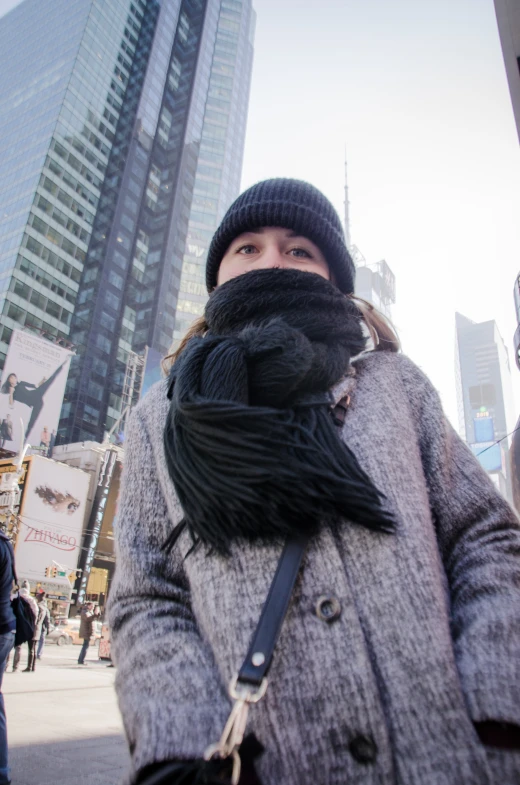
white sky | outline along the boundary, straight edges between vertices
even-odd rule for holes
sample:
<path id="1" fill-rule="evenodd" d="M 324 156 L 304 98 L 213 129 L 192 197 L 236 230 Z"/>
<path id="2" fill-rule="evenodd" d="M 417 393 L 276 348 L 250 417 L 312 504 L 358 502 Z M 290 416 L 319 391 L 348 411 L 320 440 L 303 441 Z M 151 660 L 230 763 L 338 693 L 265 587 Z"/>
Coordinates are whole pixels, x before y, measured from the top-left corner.
<path id="1" fill-rule="evenodd" d="M 520 392 L 520 374 L 514 362 L 512 339 L 516 324 L 512 291 L 520 267 L 520 156 L 492 0 L 253 0 L 258 14 L 253 77 L 242 187 L 272 175 L 304 178 L 321 188 L 343 214 L 343 162 L 345 142 L 347 146 L 352 239 L 370 263 L 384 257 L 397 277 L 397 300 L 393 316 L 406 352 L 426 371 L 439 390 L 449 417 L 457 425 L 454 368 L 454 314 L 456 309 L 475 321 L 496 319 L 509 350 L 514 387 Z"/>
<path id="2" fill-rule="evenodd" d="M 406 351 L 428 374 L 440 392 L 449 417 L 456 423 L 454 364 L 454 310 L 476 321 L 496 319 L 509 350 L 516 399 L 520 401 L 520 374 L 514 362 L 512 338 L 516 326 L 512 290 L 520 265 L 520 153 L 497 30 L 493 0 L 253 0 L 257 13 L 255 53 L 242 187 L 271 176 L 290 176 L 308 180 L 320 188 L 343 214 L 343 155 L 347 144 L 352 238 L 369 262 L 385 258 L 398 278 L 394 320 Z M 0 0 L 0 15 L 18 3 L 14 0 Z"/>

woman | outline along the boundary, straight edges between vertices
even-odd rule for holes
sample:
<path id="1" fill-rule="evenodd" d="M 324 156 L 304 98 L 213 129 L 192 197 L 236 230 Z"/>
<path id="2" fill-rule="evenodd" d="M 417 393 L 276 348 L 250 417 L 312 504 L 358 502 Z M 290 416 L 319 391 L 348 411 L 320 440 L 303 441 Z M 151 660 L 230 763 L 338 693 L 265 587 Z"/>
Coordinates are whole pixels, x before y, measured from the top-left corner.
<path id="1" fill-rule="evenodd" d="M 36 602 L 37 608 L 37 614 L 35 618 L 35 627 L 32 642 L 28 642 L 29 648 L 29 654 L 28 665 L 24 672 L 35 672 L 36 664 L 38 645 L 42 636 L 43 626 L 46 619 L 50 616 L 47 605 L 45 592 L 41 591 L 37 596 Z"/>
<path id="2" fill-rule="evenodd" d="M 41 412 L 43 408 L 45 395 L 53 383 L 68 361 L 68 357 L 51 375 L 48 379 L 44 377 L 37 386 L 32 383 L 23 381 L 19 381 L 17 375 L 13 373 L 9 374 L 1 389 L 1 392 L 9 395 L 9 404 L 13 409 L 15 400 L 31 408 L 30 418 L 25 433 L 25 438 L 28 438 L 32 428 Z"/>
<path id="3" fill-rule="evenodd" d="M 205 271 L 210 298 L 204 314 L 175 353 L 169 380 L 156 384 L 133 413 L 126 440 L 125 476 L 117 525 L 117 569 L 109 609 L 119 699 L 137 782 L 173 783 L 168 762 L 182 762 L 186 773 L 220 737 L 232 704 L 226 688 L 245 657 L 286 538 L 310 537 L 272 662 L 267 693 L 250 711 L 246 732 L 254 735 L 241 747 L 246 769 L 240 782 L 255 782 L 250 757 L 262 785 L 341 785 L 351 783 L 414 785 L 509 784 L 520 780 L 520 528 L 515 515 L 446 420 L 434 388 L 418 368 L 398 351 L 397 340 L 382 318 L 353 296 L 355 271 L 336 211 L 318 190 L 297 180 L 271 180 L 253 186 L 233 203 L 211 242 Z M 230 772 L 217 757 L 184 782 L 219 781 Z"/>

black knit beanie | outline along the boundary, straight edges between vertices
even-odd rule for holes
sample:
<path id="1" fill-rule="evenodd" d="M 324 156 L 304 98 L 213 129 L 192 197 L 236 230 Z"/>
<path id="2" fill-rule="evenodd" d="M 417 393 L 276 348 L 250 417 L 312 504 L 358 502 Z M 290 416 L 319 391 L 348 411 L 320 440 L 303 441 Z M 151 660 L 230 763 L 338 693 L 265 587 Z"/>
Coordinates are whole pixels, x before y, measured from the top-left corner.
<path id="1" fill-rule="evenodd" d="M 317 188 L 303 181 L 278 178 L 263 181 L 253 186 L 240 195 L 228 210 L 213 237 L 208 252 L 206 268 L 206 284 L 209 293 L 216 287 L 219 266 L 231 242 L 242 233 L 263 227 L 274 226 L 290 229 L 309 239 L 317 245 L 324 255 L 338 287 L 344 294 L 354 293 L 355 267 L 345 243 L 343 229 L 338 215 L 331 203 Z"/>

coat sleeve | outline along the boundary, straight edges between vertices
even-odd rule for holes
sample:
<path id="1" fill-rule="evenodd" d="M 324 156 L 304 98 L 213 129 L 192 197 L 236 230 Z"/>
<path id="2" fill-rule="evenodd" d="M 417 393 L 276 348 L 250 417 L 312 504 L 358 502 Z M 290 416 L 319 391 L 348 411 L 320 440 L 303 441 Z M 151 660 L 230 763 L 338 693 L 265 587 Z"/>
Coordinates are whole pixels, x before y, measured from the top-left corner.
<path id="1" fill-rule="evenodd" d="M 423 373 L 408 361 L 404 372 L 418 428 L 421 454 L 440 551 L 448 581 L 455 656 L 470 715 L 474 722 L 493 720 L 520 725 L 520 528 L 518 518 L 469 449 L 462 441 L 444 416 L 438 394 Z"/>
<path id="2" fill-rule="evenodd" d="M 162 761 L 200 757 L 208 746 L 220 738 L 229 710 L 229 703 L 221 684 L 210 648 L 202 639 L 191 607 L 189 586 L 183 568 L 182 557 L 175 547 L 169 555 L 161 547 L 173 527 L 169 520 L 166 504 L 154 467 L 154 456 L 144 420 L 137 407 L 132 414 L 125 438 L 125 460 L 120 501 L 115 532 L 116 548 L 116 572 L 109 600 L 109 616 L 112 650 L 117 667 L 116 689 L 134 770 Z"/>

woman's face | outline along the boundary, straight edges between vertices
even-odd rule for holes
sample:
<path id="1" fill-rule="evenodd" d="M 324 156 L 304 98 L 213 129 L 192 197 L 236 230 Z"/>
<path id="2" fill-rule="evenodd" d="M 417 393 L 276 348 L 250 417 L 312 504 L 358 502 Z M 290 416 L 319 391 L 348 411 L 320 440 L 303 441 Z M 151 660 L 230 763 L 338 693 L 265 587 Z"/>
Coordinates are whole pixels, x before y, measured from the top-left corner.
<path id="1" fill-rule="evenodd" d="M 17 385 L 18 382 L 16 374 L 10 374 L 8 377 L 8 384 L 13 387 Z"/>
<path id="2" fill-rule="evenodd" d="M 279 227 L 264 227 L 259 229 L 241 234 L 233 240 L 225 254 L 220 265 L 217 278 L 217 286 L 237 276 L 257 269 L 280 268 L 295 269 L 315 273 L 330 281 L 330 272 L 329 267 L 322 252 L 312 241 L 305 237 L 297 235 L 294 231 Z"/>

